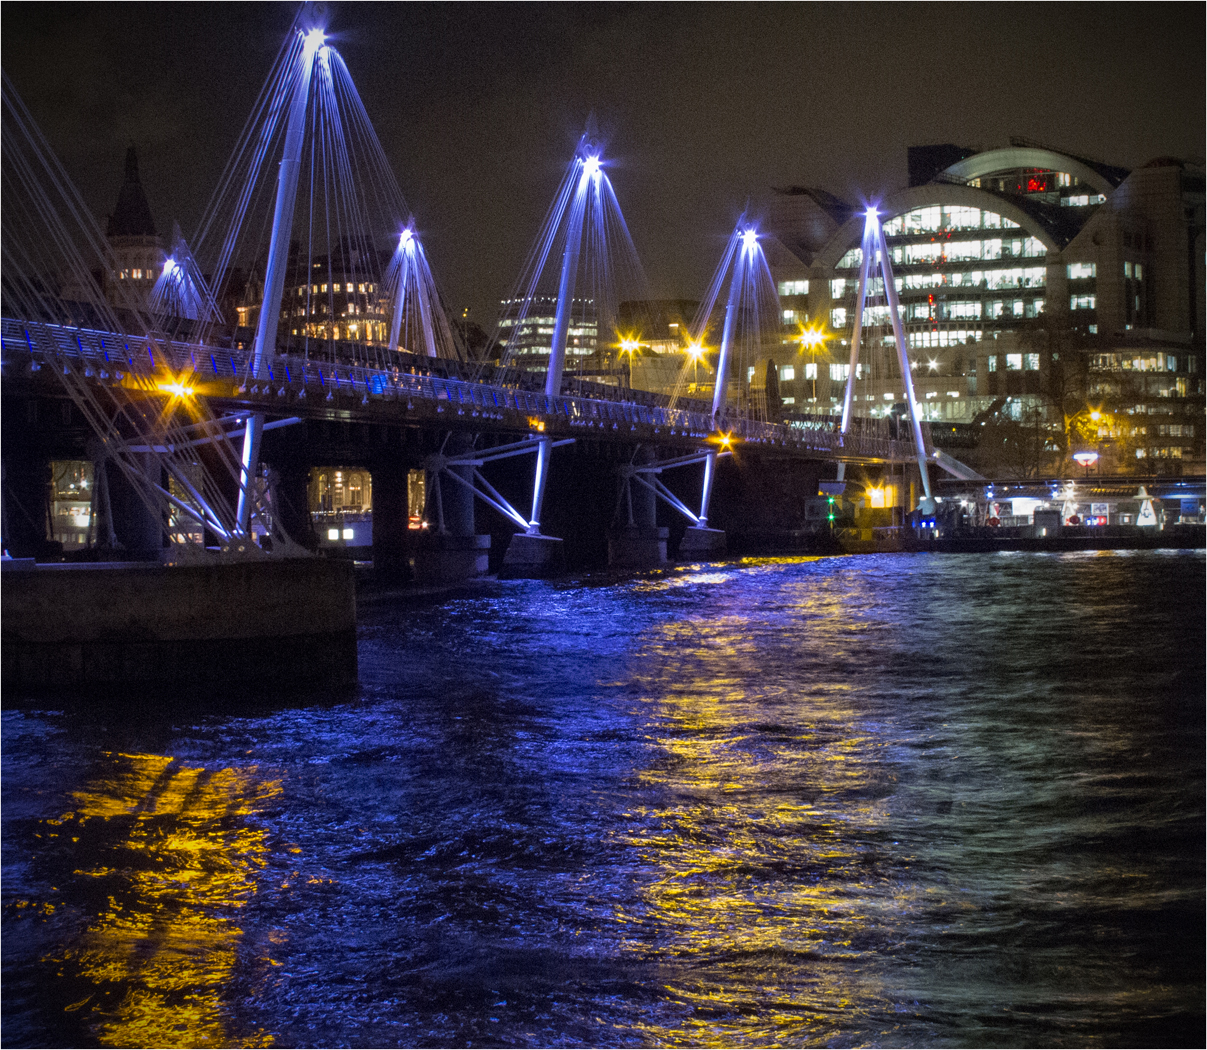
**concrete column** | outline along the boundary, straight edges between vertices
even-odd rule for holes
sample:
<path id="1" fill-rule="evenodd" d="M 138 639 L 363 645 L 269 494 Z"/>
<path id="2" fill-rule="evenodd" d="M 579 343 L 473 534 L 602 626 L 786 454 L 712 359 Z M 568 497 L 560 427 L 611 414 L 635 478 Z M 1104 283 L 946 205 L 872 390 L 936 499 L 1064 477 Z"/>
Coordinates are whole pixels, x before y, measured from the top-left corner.
<path id="1" fill-rule="evenodd" d="M 447 478 L 441 485 L 445 529 L 451 536 L 473 536 L 475 531 L 475 497 L 472 490 Z M 466 436 L 453 436 L 446 447 L 447 455 L 458 455 L 472 448 L 472 443 Z M 474 467 L 470 466 L 454 466 L 449 471 L 456 474 L 464 481 L 472 484 Z"/>
<path id="2" fill-rule="evenodd" d="M 309 508 L 309 485 L 310 467 L 302 460 L 284 460 L 270 465 L 273 488 L 274 509 L 279 525 L 296 544 L 310 551 L 318 551 L 319 537 L 314 527 Z"/>
<path id="3" fill-rule="evenodd" d="M 375 575 L 385 578 L 409 578 L 411 553 L 408 532 L 408 464 L 402 456 L 397 455 L 373 465 L 370 470 L 373 489 L 373 563 Z"/>
<path id="4" fill-rule="evenodd" d="M 6 453 L 3 460 L 2 512 L 3 528 L 3 544 L 13 558 L 48 557 L 51 553 L 48 531 L 49 488 L 51 479 L 49 459 L 35 454 Z"/>
<path id="5" fill-rule="evenodd" d="M 124 560 L 159 560 L 166 542 L 166 504 L 158 499 L 154 508 L 150 507 L 116 464 L 110 461 L 105 464 L 108 483 L 113 526 L 118 542 L 124 550 L 122 556 Z M 150 454 L 133 455 L 140 463 L 141 469 L 147 474 L 158 469 Z M 152 479 L 167 488 L 166 479 Z"/>
<path id="6" fill-rule="evenodd" d="M 489 568 L 490 535 L 476 535 L 475 512 L 476 498 L 472 489 L 448 476 L 453 474 L 472 486 L 474 467 L 467 466 L 451 466 L 440 474 L 439 486 L 444 532 L 436 531 L 435 525 L 418 538 L 414 554 L 414 570 L 416 582 L 437 586 L 457 583 L 470 578 L 486 574 Z M 472 440 L 463 435 L 453 435 L 444 448 L 447 455 L 458 455 L 472 450 Z"/>

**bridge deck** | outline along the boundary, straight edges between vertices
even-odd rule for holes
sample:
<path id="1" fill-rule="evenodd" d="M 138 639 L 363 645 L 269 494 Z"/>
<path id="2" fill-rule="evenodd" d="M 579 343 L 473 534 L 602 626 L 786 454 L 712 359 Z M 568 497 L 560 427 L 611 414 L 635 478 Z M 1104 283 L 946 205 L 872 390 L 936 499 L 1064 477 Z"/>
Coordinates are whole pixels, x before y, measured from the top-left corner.
<path id="1" fill-rule="evenodd" d="M 158 393 L 161 382 L 182 383 L 223 411 L 238 410 L 281 416 L 340 419 L 506 433 L 540 433 L 547 436 L 582 436 L 601 441 L 642 442 L 697 449 L 719 436 L 708 413 L 681 408 L 567 394 L 549 396 L 514 386 L 443 377 L 424 372 L 309 359 L 298 355 L 278 355 L 269 362 L 267 379 L 253 378 L 250 350 L 6 318 L 0 320 L 4 374 L 39 365 L 82 368 L 97 383 L 118 384 L 129 390 Z M 801 458 L 856 462 L 911 462 L 915 457 L 913 442 L 892 439 L 882 421 L 857 419 L 845 436 L 834 423 L 821 421 L 772 423 L 731 416 L 722 420 L 720 429 L 737 441 Z"/>

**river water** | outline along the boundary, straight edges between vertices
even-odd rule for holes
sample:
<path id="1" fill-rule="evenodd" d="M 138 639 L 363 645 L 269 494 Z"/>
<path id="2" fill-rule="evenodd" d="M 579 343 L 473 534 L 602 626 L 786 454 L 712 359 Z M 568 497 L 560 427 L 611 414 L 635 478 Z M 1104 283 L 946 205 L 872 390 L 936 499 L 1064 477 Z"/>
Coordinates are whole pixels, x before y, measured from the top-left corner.
<path id="1" fill-rule="evenodd" d="M 381 595 L 361 601 L 360 686 L 349 695 L 141 710 L 6 703 L 3 719 L 3 1040 L 5 1045 L 592 1046 L 1202 1045 L 1204 1027 L 1204 557 L 1202 551 L 756 559 L 613 579 L 493 583 L 435 597 Z"/>

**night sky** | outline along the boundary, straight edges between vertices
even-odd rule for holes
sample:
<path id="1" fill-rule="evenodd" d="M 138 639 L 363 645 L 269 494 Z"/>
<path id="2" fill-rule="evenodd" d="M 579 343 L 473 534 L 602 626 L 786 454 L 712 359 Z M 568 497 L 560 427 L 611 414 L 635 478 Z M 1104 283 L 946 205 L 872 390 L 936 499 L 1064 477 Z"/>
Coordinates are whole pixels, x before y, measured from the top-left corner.
<path id="1" fill-rule="evenodd" d="M 1204 9 L 1203 4 L 671 5 L 343 4 L 327 7 L 326 24 L 353 75 L 420 229 L 447 299 L 490 329 L 497 300 L 510 290 L 588 115 L 594 110 L 607 145 L 611 176 L 656 296 L 700 298 L 730 227 L 748 199 L 760 209 L 774 186 L 816 185 L 856 201 L 906 184 L 906 146 L 945 141 L 992 148 L 1014 133 L 1127 167 L 1167 154 L 1203 161 L 1205 124 Z M 5 4 L 2 41 L 4 67 L 101 221 L 115 202 L 126 144 L 138 146 L 144 184 L 161 234 L 176 220 L 190 238 L 297 8 L 287 5 Z"/>

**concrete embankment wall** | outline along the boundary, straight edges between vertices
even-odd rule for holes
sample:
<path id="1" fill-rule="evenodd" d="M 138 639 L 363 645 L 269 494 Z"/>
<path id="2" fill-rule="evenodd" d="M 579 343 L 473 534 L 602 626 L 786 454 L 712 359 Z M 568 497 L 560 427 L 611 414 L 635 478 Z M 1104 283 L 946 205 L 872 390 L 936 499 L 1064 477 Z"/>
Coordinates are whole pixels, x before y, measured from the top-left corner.
<path id="1" fill-rule="evenodd" d="M 119 692 L 128 688 L 230 689 L 330 685 L 356 681 L 355 589 L 352 564 L 333 560 L 299 559 L 174 567 L 146 564 L 44 565 L 28 569 L 5 569 L 0 586 L 0 655 L 4 689 L 8 695 L 81 689 Z"/>

